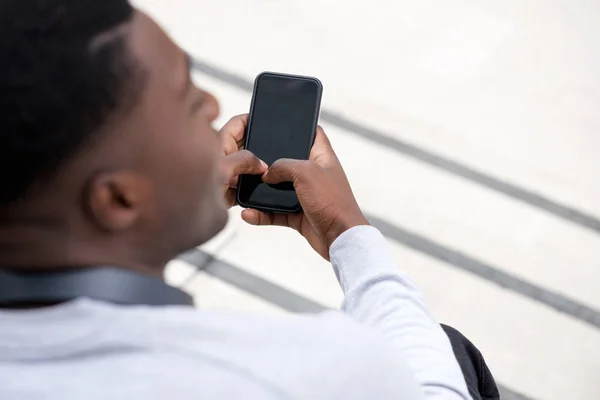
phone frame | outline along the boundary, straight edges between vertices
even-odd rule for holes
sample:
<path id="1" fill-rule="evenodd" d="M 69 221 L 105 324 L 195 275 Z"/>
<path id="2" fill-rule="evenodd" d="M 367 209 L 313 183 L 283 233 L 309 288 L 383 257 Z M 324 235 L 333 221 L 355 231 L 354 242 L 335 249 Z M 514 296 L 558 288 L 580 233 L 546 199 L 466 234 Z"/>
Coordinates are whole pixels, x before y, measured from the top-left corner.
<path id="1" fill-rule="evenodd" d="M 256 96 L 259 80 L 264 76 L 272 76 L 280 78 L 288 78 L 309 81 L 316 83 L 318 88 L 317 99 L 317 106 L 315 110 L 314 120 L 315 122 L 311 133 L 309 150 L 304 159 L 309 160 L 310 152 L 314 143 L 320 112 L 323 86 L 320 80 L 314 77 L 279 73 L 265 71 L 261 73 L 255 78 L 247 126 L 245 136 L 244 148 L 247 148 L 250 138 L 251 127 L 253 121 Z M 236 200 L 239 205 L 245 208 L 250 208 L 275 213 L 282 213 L 291 214 L 300 212 L 302 210 L 299 200 L 297 206 L 292 209 L 246 204 L 240 200 L 240 189 L 243 181 L 242 176 L 240 176 L 236 193 Z"/>

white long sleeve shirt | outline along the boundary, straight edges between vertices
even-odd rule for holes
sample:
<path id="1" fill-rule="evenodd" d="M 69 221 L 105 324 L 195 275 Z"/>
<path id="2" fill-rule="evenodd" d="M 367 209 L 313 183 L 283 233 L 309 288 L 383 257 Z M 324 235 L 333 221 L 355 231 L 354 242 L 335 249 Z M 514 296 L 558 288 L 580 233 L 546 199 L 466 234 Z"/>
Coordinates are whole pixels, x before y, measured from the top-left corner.
<path id="1" fill-rule="evenodd" d="M 396 268 L 383 237 L 374 227 L 360 226 L 345 232 L 332 245 L 330 253 L 332 263 L 345 295 L 342 312 L 327 312 L 316 315 L 291 315 L 287 317 L 270 317 L 202 310 L 181 306 L 120 306 L 87 299 L 80 299 L 52 307 L 32 310 L 0 311 L 0 400 L 75 399 L 173 400 L 194 399 L 269 399 L 466 400 L 471 399 L 447 337 L 429 311 L 418 288 Z"/>

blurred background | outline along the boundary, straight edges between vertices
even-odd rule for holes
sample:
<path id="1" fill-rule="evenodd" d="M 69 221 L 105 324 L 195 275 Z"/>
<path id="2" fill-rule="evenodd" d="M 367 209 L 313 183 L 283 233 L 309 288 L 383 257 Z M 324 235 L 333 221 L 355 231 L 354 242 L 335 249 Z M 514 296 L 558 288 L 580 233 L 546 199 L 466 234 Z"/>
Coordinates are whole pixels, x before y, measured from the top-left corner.
<path id="1" fill-rule="evenodd" d="M 356 196 L 371 222 L 385 234 L 399 267 L 419 283 L 439 320 L 458 328 L 482 350 L 507 399 L 600 399 L 600 84 L 600 4 L 595 0 L 417 0 L 302 0 L 212 0 L 136 0 L 136 4 L 159 21 L 175 40 L 198 60 L 197 84 L 215 94 L 223 108 L 218 127 L 235 114 L 248 112 L 253 78 L 264 70 L 317 76 L 324 84 L 321 122 L 345 167 Z M 168 265 L 168 281 L 195 295 L 198 306 L 273 314 L 317 311 L 340 306 L 342 295 L 328 263 L 318 257 L 296 233 L 279 228 L 258 228 L 245 225 L 234 208 L 227 229 L 210 243 Z"/>

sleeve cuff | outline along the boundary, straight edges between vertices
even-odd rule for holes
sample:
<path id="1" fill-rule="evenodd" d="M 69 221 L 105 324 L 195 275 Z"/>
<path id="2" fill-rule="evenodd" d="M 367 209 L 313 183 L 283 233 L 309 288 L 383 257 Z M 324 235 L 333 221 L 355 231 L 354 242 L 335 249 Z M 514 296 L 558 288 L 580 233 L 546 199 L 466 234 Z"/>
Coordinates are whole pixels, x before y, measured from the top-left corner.
<path id="1" fill-rule="evenodd" d="M 385 238 L 376 228 L 366 225 L 362 225 L 351 228 L 340 235 L 333 243 L 330 248 L 330 259 L 339 282 L 344 292 L 346 292 L 352 287 L 359 283 L 373 277 L 391 274 L 398 274 L 394 261 L 388 248 L 388 244 Z"/>

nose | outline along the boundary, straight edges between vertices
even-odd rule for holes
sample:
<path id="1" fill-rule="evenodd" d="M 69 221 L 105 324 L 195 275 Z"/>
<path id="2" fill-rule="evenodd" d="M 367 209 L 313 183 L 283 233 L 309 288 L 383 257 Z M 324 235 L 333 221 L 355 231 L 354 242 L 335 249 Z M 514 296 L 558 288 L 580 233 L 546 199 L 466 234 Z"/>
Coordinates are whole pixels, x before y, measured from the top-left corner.
<path id="1" fill-rule="evenodd" d="M 206 92 L 206 112 L 207 116 L 211 122 L 213 122 L 219 117 L 220 113 L 220 108 L 218 100 L 210 93 Z"/>

